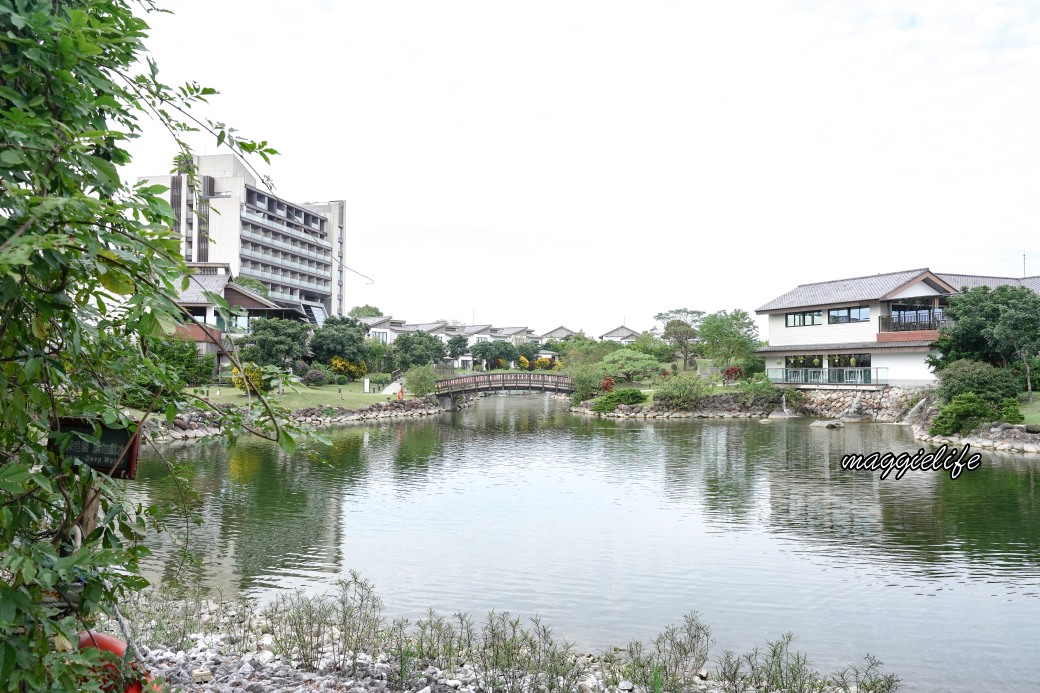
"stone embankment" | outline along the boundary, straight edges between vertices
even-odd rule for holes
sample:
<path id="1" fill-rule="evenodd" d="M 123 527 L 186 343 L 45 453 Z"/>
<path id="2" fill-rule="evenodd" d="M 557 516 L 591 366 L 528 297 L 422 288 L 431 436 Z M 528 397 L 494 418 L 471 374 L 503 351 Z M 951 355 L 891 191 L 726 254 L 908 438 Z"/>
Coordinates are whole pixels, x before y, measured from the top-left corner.
<path id="1" fill-rule="evenodd" d="M 931 435 L 929 431 L 940 410 L 936 403 L 934 390 L 918 388 L 890 388 L 886 391 L 865 393 L 858 400 L 852 392 L 818 391 L 807 391 L 806 401 L 800 408 L 804 413 L 833 420 L 815 424 L 839 427 L 841 420 L 867 420 L 908 423 L 915 440 L 935 446 L 944 445 L 960 447 L 967 444 L 975 448 L 1012 453 L 1040 454 L 1040 424 L 1013 424 L 996 421 L 986 424 L 967 436 L 949 436 Z"/>
<path id="2" fill-rule="evenodd" d="M 918 419 L 910 422 L 913 435 L 916 440 L 934 445 L 962 446 L 966 444 L 976 448 L 1012 453 L 1040 454 L 1040 424 L 1013 424 L 997 421 L 985 425 L 964 437 L 931 435 L 929 430 L 934 420 L 940 413 L 938 406 L 929 406 Z"/>
<path id="3" fill-rule="evenodd" d="M 853 417 L 881 422 L 901 422 L 916 403 L 921 400 L 927 389 L 918 387 L 888 387 L 878 390 L 799 390 L 798 392 L 803 399 L 799 407 L 801 413 L 810 416 L 831 419 L 849 418 Z"/>
<path id="4" fill-rule="evenodd" d="M 401 418 L 430 416 L 442 413 L 442 409 L 435 398 L 380 402 L 366 408 L 355 410 L 339 407 L 313 407 L 299 410 L 290 415 L 290 419 L 296 423 L 322 427 Z M 191 410 L 179 413 L 171 424 L 152 417 L 145 425 L 154 440 L 187 440 L 219 435 L 221 431 L 219 414 L 213 411 Z"/>

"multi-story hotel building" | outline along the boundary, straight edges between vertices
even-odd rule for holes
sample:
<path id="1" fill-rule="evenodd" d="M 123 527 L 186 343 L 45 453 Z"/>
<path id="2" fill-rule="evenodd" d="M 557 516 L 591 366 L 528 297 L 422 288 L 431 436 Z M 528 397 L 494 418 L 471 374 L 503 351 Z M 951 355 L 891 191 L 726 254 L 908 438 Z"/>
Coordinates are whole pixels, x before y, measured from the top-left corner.
<path id="1" fill-rule="evenodd" d="M 186 173 L 146 177 L 147 182 L 167 185 L 177 232 L 182 235 L 184 257 L 187 262 L 228 264 L 234 276 L 256 278 L 269 289 L 269 299 L 285 307 L 300 307 L 310 321 L 320 325 L 330 315 L 342 316 L 347 312 L 344 280 L 345 202 L 341 200 L 322 203 L 297 204 L 282 199 L 262 187 L 248 168 L 233 154 L 195 156 L 199 190 L 192 190 Z"/>

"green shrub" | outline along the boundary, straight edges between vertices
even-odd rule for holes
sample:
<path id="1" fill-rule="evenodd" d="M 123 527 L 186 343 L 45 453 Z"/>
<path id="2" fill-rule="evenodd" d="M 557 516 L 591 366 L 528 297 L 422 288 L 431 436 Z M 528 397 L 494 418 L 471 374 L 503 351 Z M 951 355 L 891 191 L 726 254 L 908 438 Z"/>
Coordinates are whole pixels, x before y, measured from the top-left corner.
<path id="1" fill-rule="evenodd" d="M 591 410 L 602 413 L 613 412 L 619 404 L 633 405 L 638 404 L 646 401 L 647 396 L 639 390 L 635 388 L 622 388 L 610 392 L 597 399 Z"/>
<path id="2" fill-rule="evenodd" d="M 335 381 L 337 385 L 345 385 L 350 382 L 350 378 L 347 376 L 342 374 L 338 374 Z"/>
<path id="3" fill-rule="evenodd" d="M 416 396 L 421 397 L 434 392 L 436 388 L 436 375 L 435 370 L 432 364 L 420 366 L 414 366 L 407 371 L 404 376 L 406 391 Z"/>
<path id="4" fill-rule="evenodd" d="M 316 368 L 311 368 L 301 379 L 302 383 L 310 387 L 317 387 L 325 385 L 327 382 L 327 377 L 322 371 Z"/>
<path id="5" fill-rule="evenodd" d="M 999 420 L 1005 422 L 1014 424 L 1023 423 L 1025 419 L 1019 407 L 1019 402 L 1017 398 L 1006 398 L 1001 403 L 999 409 Z"/>
<path id="6" fill-rule="evenodd" d="M 938 373 L 940 384 L 937 391 L 940 402 L 949 404 L 959 395 L 972 392 L 990 404 L 997 406 L 1008 397 L 1016 397 L 1019 391 L 1018 380 L 1010 370 L 993 367 L 986 363 L 962 359 L 951 363 Z"/>
<path id="7" fill-rule="evenodd" d="M 330 383 L 335 381 L 335 376 L 336 374 L 329 365 L 316 362 L 310 366 L 308 372 L 315 370 L 319 371 L 325 377 L 325 383 Z"/>
<path id="8" fill-rule="evenodd" d="M 763 373 L 758 373 L 753 376 L 739 383 L 738 388 L 740 395 L 741 403 L 748 408 L 757 402 L 766 402 L 778 399 L 778 389 L 774 383 Z"/>
<path id="9" fill-rule="evenodd" d="M 660 404 L 667 409 L 678 410 L 691 410 L 703 399 L 709 394 L 710 386 L 693 372 L 682 372 L 667 380 L 658 381 L 654 399 L 656 404 Z"/>
<path id="10" fill-rule="evenodd" d="M 255 392 L 265 392 L 269 389 L 268 384 L 264 379 L 261 367 L 256 364 L 251 362 L 246 362 L 243 367 L 251 388 Z M 232 385 L 238 389 L 246 391 L 246 382 L 238 368 L 234 368 L 232 374 Z"/>
<path id="11" fill-rule="evenodd" d="M 392 376 L 388 373 L 372 373 L 368 375 L 371 387 L 384 387 L 388 385 L 392 382 Z"/>
<path id="12" fill-rule="evenodd" d="M 760 357 L 752 356 L 747 358 L 734 360 L 734 365 L 742 369 L 744 378 L 748 379 L 754 375 L 760 373 L 766 373 L 765 361 Z"/>
<path id="13" fill-rule="evenodd" d="M 578 365 L 567 369 L 566 373 L 571 379 L 573 388 L 572 401 L 575 404 L 591 399 L 599 393 L 603 376 L 603 372 L 599 366 L 591 364 Z"/>
<path id="14" fill-rule="evenodd" d="M 983 423 L 997 418 L 999 414 L 995 407 L 975 393 L 969 392 L 955 396 L 951 403 L 945 406 L 934 422 L 929 431 L 931 435 L 964 435 L 978 427 Z"/>

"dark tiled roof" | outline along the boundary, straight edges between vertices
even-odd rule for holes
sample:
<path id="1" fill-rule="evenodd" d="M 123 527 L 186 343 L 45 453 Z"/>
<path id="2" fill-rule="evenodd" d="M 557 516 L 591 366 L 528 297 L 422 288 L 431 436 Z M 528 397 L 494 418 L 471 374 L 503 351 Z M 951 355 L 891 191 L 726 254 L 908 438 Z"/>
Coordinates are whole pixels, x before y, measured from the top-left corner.
<path id="1" fill-rule="evenodd" d="M 541 337 L 546 337 L 550 335 L 555 335 L 561 333 L 565 335 L 564 336 L 577 334 L 577 332 L 566 327 L 561 325 L 561 326 L 542 334 Z"/>
<path id="2" fill-rule="evenodd" d="M 392 320 L 392 316 L 370 316 L 368 317 L 362 317 L 358 318 L 358 321 L 371 327 L 382 324 L 383 323 Z"/>
<path id="3" fill-rule="evenodd" d="M 225 288 L 231 288 L 253 299 L 267 307 L 274 308 L 278 307 L 277 305 L 261 295 L 250 289 L 242 286 L 233 281 L 226 284 Z"/>
<path id="4" fill-rule="evenodd" d="M 934 343 L 930 340 L 912 340 L 908 341 L 888 342 L 867 341 L 861 342 L 813 344 L 779 345 L 770 345 L 759 348 L 756 353 L 763 353 L 795 351 L 820 353 L 818 352 L 858 349 L 883 349 L 915 347 L 913 348 L 929 347 Z"/>
<path id="5" fill-rule="evenodd" d="M 800 285 L 791 291 L 758 308 L 756 312 L 765 312 L 791 308 L 810 307 L 877 300 L 883 297 L 930 270 L 927 267 L 890 273 Z M 992 288 L 1003 285 L 1024 286 L 1040 293 L 1040 277 L 1014 278 L 933 272 L 934 275 L 958 291 L 965 287 L 969 289 L 985 286 Z"/>
<path id="6" fill-rule="evenodd" d="M 843 303 L 877 299 L 900 287 L 928 270 L 923 268 L 904 271 L 801 285 L 779 297 L 758 308 L 756 312 L 761 312 L 780 309 Z"/>
<path id="7" fill-rule="evenodd" d="M 935 274 L 959 290 L 966 288 L 971 289 L 986 286 L 992 289 L 1002 285 L 1023 286 L 1036 292 L 1040 293 L 1040 277 L 1013 278 L 942 273 Z"/>
<path id="8" fill-rule="evenodd" d="M 626 326 L 622 325 L 600 336 L 599 339 L 603 339 L 613 337 L 619 337 L 623 339 L 630 337 L 638 337 L 640 333 Z"/>

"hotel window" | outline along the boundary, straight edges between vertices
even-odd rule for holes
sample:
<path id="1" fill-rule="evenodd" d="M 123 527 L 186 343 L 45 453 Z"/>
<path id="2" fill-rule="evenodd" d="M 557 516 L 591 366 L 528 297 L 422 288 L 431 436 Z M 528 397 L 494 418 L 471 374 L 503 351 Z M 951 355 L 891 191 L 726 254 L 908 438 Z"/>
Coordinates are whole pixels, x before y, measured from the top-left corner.
<path id="1" fill-rule="evenodd" d="M 475 337 L 475 343 L 481 343 L 486 342 L 488 341 L 488 337 L 484 336 L 479 336 Z"/>
<path id="2" fill-rule="evenodd" d="M 386 344 L 388 336 L 386 332 L 378 331 L 371 334 L 378 342 L 382 344 Z"/>
<path id="3" fill-rule="evenodd" d="M 818 354 L 816 355 L 807 355 L 785 356 L 785 368 L 821 368 L 823 364 L 823 356 Z"/>
<path id="4" fill-rule="evenodd" d="M 795 313 L 786 313 L 786 326 L 790 327 L 820 325 L 822 324 L 822 311 L 807 311 Z"/>
<path id="5" fill-rule="evenodd" d="M 850 354 L 828 355 L 828 361 L 829 367 L 834 368 L 871 367 L 871 354 L 865 353 L 863 354 Z"/>
<path id="6" fill-rule="evenodd" d="M 858 307 L 828 309 L 828 320 L 829 324 L 838 324 L 868 322 L 870 321 L 870 313 L 868 305 Z"/>

